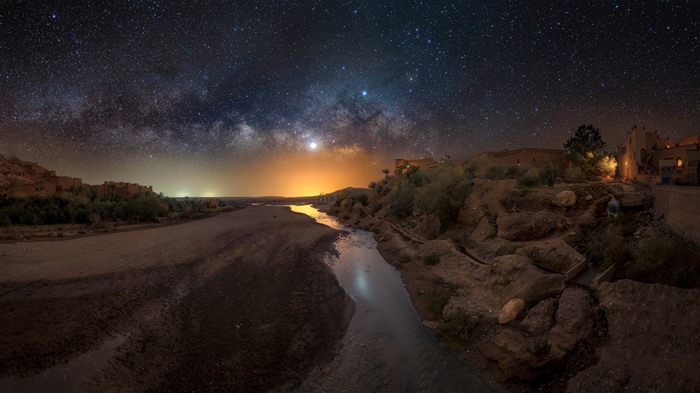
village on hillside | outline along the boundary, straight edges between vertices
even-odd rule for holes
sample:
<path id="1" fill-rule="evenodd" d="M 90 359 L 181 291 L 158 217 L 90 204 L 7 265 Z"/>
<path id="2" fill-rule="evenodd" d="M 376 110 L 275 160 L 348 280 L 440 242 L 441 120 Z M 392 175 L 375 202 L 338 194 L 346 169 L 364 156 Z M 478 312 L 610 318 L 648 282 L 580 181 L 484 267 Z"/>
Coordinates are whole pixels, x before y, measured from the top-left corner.
<path id="1" fill-rule="evenodd" d="M 676 142 L 659 136 L 658 131 L 651 132 L 635 126 L 627 134 L 626 139 L 616 146 L 617 174 L 621 181 L 633 181 L 645 185 L 664 184 L 687 185 L 699 186 L 700 162 L 700 135 L 693 135 Z M 444 158 L 397 158 L 395 162 L 395 173 L 407 170 L 411 167 L 417 167 L 421 169 L 431 169 L 441 165 L 450 165 L 465 168 L 472 164 L 479 170 L 495 166 L 507 167 L 515 165 L 520 167 L 542 169 L 547 161 L 559 169 L 573 165 L 567 159 L 565 150 L 523 147 L 509 150 L 482 152 L 467 160 Z"/>

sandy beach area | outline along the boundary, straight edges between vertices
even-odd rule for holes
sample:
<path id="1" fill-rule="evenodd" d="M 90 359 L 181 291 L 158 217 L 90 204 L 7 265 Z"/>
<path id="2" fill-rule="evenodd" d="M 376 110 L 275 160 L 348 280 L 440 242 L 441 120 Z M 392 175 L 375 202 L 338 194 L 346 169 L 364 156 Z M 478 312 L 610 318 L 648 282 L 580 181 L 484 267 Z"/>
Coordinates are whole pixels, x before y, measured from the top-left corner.
<path id="1" fill-rule="evenodd" d="M 354 310 L 353 304 L 321 257 L 332 248 L 337 232 L 285 207 L 253 206 L 245 209 L 183 224 L 56 241 L 0 243 L 0 391 L 237 391 L 286 390 L 298 385 L 311 368 L 331 358 Z M 51 382 L 51 370 L 69 370 L 77 360 L 91 364 L 63 375 L 63 382 Z M 101 354 L 89 360 L 81 359 L 87 354 Z"/>

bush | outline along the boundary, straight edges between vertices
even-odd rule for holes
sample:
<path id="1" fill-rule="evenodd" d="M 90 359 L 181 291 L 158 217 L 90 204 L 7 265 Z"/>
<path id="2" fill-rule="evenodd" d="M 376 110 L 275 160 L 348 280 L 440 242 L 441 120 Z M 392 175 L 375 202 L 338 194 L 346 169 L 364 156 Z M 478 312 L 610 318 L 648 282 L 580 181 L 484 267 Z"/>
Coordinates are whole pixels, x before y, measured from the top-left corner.
<path id="1" fill-rule="evenodd" d="M 469 337 L 476 324 L 465 311 L 458 311 L 450 317 L 450 319 L 439 324 L 440 333 L 465 340 Z"/>
<path id="2" fill-rule="evenodd" d="M 452 167 L 446 166 L 434 170 L 430 172 L 430 178 L 431 182 L 425 186 L 418 189 L 416 199 L 416 206 L 428 214 L 435 214 L 440 220 L 442 230 L 454 224 L 457 220 L 458 214 L 471 188 L 471 183 L 465 179 L 460 170 Z"/>
<path id="3" fill-rule="evenodd" d="M 434 266 L 440 263 L 440 257 L 436 254 L 430 254 L 423 256 L 422 261 L 423 259 L 424 264 L 430 266 Z"/>
<path id="4" fill-rule="evenodd" d="M 504 171 L 504 168 L 500 166 L 493 166 L 488 168 L 485 175 L 487 179 L 496 180 L 502 179 Z"/>
<path id="5" fill-rule="evenodd" d="M 557 175 L 558 177 L 558 172 L 555 166 L 548 161 L 546 161 L 544 167 L 540 171 L 539 175 L 541 180 L 543 184 L 550 186 L 550 187 L 554 185 Z"/>
<path id="6" fill-rule="evenodd" d="M 540 185 L 540 180 L 539 176 L 532 174 L 529 173 L 522 176 L 522 177 L 518 179 L 518 182 L 520 186 L 529 188 L 534 187 Z"/>
<path id="7" fill-rule="evenodd" d="M 507 178 L 516 179 L 520 178 L 526 171 L 516 165 L 512 165 L 505 170 L 505 175 Z"/>
<path id="8" fill-rule="evenodd" d="M 392 189 L 387 198 L 389 206 L 388 210 L 389 214 L 401 219 L 409 217 L 412 214 L 413 210 L 415 187 L 412 183 L 405 183 Z"/>
<path id="9" fill-rule="evenodd" d="M 551 346 L 546 337 L 541 337 L 536 340 L 534 348 L 529 351 L 537 357 L 540 358 L 547 356 L 550 352 Z"/>

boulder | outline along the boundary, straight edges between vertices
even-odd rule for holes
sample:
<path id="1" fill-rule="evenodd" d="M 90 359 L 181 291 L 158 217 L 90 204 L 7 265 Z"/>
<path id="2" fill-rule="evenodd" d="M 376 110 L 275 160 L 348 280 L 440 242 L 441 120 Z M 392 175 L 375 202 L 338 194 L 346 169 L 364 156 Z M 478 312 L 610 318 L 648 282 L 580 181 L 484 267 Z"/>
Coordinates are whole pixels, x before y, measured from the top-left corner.
<path id="1" fill-rule="evenodd" d="M 555 314 L 557 310 L 557 300 L 553 298 L 549 298 L 540 302 L 530 310 L 520 324 L 520 328 L 532 336 L 538 336 L 542 335 L 554 325 L 555 321 Z"/>
<path id="2" fill-rule="evenodd" d="M 573 191 L 569 190 L 564 190 L 555 195 L 551 201 L 551 205 L 562 207 L 568 207 L 572 206 L 576 204 L 576 195 Z"/>
<path id="3" fill-rule="evenodd" d="M 559 300 L 559 305 L 556 314 L 556 323 L 564 332 L 572 334 L 579 340 L 588 337 L 592 333 L 593 327 L 592 309 L 590 305 L 590 296 L 584 289 L 571 287 L 573 288 L 568 288 L 563 291 Z"/>
<path id="4" fill-rule="evenodd" d="M 542 241 L 519 249 L 516 253 L 527 255 L 532 261 L 532 263 L 547 270 L 564 274 L 579 263 L 584 257 L 577 253 L 560 240 Z"/>
<path id="5" fill-rule="evenodd" d="M 471 235 L 471 239 L 477 242 L 482 242 L 496 236 L 497 231 L 495 226 L 490 223 L 488 217 L 482 217 L 480 220 L 478 225 Z"/>
<path id="6" fill-rule="evenodd" d="M 480 198 L 477 195 L 471 194 L 465 199 L 464 206 L 460 209 L 458 219 L 459 223 L 466 225 L 472 226 L 477 225 L 480 221 L 485 215 L 483 204 Z"/>
<path id="7" fill-rule="evenodd" d="M 523 212 L 498 215 L 497 223 L 498 231 L 496 236 L 508 240 L 536 240 L 545 237 L 554 231 L 564 229 L 565 225 L 565 220 L 561 217 L 553 213 L 545 211 L 537 212 Z"/>
<path id="8" fill-rule="evenodd" d="M 518 298 L 514 298 L 509 301 L 504 305 L 500 314 L 498 318 L 500 324 L 506 324 L 511 322 L 517 318 L 526 309 L 526 304 L 523 300 Z"/>

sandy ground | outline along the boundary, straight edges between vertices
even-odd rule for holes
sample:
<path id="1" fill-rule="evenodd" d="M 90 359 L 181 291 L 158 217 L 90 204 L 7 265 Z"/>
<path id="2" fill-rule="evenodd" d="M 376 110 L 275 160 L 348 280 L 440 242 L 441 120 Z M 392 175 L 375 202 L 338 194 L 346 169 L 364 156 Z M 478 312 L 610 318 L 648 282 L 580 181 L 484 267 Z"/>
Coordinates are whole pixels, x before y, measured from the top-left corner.
<path id="1" fill-rule="evenodd" d="M 66 386 L 88 391 L 256 391 L 271 389 L 283 390 L 295 387 L 312 367 L 331 358 L 353 312 L 353 304 L 322 260 L 322 255 L 331 249 L 337 232 L 285 207 L 254 206 L 238 211 L 177 225 L 58 241 L 0 243 L 0 390 L 63 391 L 61 386 L 41 386 L 41 373 L 74 363 L 76 358 L 120 337 L 123 343 L 110 351 L 106 365 L 73 377 Z"/>

